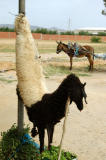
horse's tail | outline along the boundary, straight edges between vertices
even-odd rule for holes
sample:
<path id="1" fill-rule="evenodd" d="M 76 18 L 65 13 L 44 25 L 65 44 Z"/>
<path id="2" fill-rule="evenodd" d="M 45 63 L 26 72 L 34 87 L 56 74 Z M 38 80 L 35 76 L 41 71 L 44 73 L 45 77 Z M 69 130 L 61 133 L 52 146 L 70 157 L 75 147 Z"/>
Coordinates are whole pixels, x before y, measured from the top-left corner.
<path id="1" fill-rule="evenodd" d="M 92 52 L 93 56 L 93 61 L 95 56 L 94 52 L 94 48 L 93 50 L 93 54 Z"/>

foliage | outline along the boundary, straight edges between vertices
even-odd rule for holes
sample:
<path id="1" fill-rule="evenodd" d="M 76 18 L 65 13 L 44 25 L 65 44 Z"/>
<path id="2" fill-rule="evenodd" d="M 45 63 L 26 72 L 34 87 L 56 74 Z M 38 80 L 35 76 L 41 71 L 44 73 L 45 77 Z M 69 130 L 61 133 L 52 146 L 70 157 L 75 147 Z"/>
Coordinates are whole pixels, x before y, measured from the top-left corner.
<path id="1" fill-rule="evenodd" d="M 37 28 L 36 30 L 32 30 L 32 33 L 36 33 L 49 34 L 57 34 L 57 31 L 55 30 L 49 30 L 46 28 Z"/>
<path id="2" fill-rule="evenodd" d="M 98 32 L 98 36 L 106 36 L 106 32 Z"/>
<path id="3" fill-rule="evenodd" d="M 101 38 L 96 36 L 94 36 L 91 38 L 91 42 L 98 43 L 102 42 L 101 41 Z"/>
<path id="4" fill-rule="evenodd" d="M 42 156 L 42 160 L 56 160 L 58 158 L 59 148 L 59 147 L 52 146 L 51 151 L 46 150 L 46 151 L 42 153 L 41 158 Z M 74 154 L 69 153 L 71 152 L 66 152 L 62 151 L 61 156 L 61 160 L 72 160 L 76 158 L 76 155 Z"/>
<path id="5" fill-rule="evenodd" d="M 0 144 L 0 159 L 5 160 L 26 160 L 24 159 L 29 160 L 36 160 L 35 156 L 37 153 L 34 146 L 31 144 L 26 143 L 22 145 L 21 146 L 22 142 L 21 144 L 21 139 L 24 135 L 24 134 L 29 132 L 29 127 L 27 126 L 23 131 L 19 133 L 17 128 L 16 125 L 14 125 L 6 132 L 1 133 L 2 137 Z"/>
<path id="6" fill-rule="evenodd" d="M 42 154 L 39 154 L 39 150 L 34 147 L 32 143 L 27 143 L 22 144 L 22 136 L 23 138 L 24 134 L 29 133 L 30 128 L 28 126 L 24 128 L 22 132 L 19 133 L 17 128 L 15 124 L 6 132 L 2 132 L 1 134 L 2 138 L 0 142 L 0 160 L 56 160 L 58 156 L 59 148 L 60 147 L 56 147 L 52 146 L 51 151 L 49 151 L 45 150 Z M 77 157 L 76 156 L 75 154 L 71 154 L 70 152 L 66 152 L 62 151 L 61 160 L 72 160 Z"/>
<path id="7" fill-rule="evenodd" d="M 102 0 L 104 1 L 104 5 L 106 8 L 106 0 Z"/>
<path id="8" fill-rule="evenodd" d="M 105 8 L 103 11 L 102 9 L 102 14 L 105 15 L 106 15 L 106 10 L 105 11 L 106 8 L 106 0 L 103 0 Z"/>
<path id="9" fill-rule="evenodd" d="M 44 69 L 45 73 L 44 73 L 46 76 L 47 77 L 55 75 L 59 74 L 58 75 L 70 74 L 70 70 L 68 69 L 69 68 L 63 65 L 64 66 L 58 66 L 51 64 L 47 65 L 46 65 Z"/>
<path id="10" fill-rule="evenodd" d="M 64 32 L 60 32 L 61 35 L 74 35 L 76 34 L 72 31 L 68 31 Z"/>
<path id="11" fill-rule="evenodd" d="M 46 28 L 37 28 L 36 30 L 32 30 L 32 33 L 36 33 L 49 34 L 57 34 L 57 30 L 50 30 Z M 0 29 L 1 32 L 14 32 L 14 28 L 2 27 Z"/>
<path id="12" fill-rule="evenodd" d="M 44 66 L 44 73 L 47 79 L 49 76 L 60 75 L 65 75 L 70 74 L 70 72 L 69 67 L 66 66 L 61 64 L 60 66 L 55 64 L 48 64 Z M 90 76 L 87 72 L 88 68 L 85 69 L 85 67 L 83 68 L 81 68 L 77 69 L 79 68 L 75 69 L 74 67 L 74 73 L 79 76 Z M 80 72 L 83 71 L 85 72 Z"/>
<path id="13" fill-rule="evenodd" d="M 4 78 L 1 78 L 0 76 L 0 81 L 4 82 L 9 83 L 15 82 L 17 80 L 12 80 Z"/>
<path id="14" fill-rule="evenodd" d="M 81 31 L 80 30 L 79 35 L 93 35 L 87 31 Z"/>
<path id="15" fill-rule="evenodd" d="M 36 33 L 49 34 L 55 34 L 53 35 L 58 34 L 58 31 L 56 30 L 52 30 L 45 28 L 37 28 L 36 30 L 32 30 L 32 33 Z M 0 28 L 0 32 L 14 32 L 15 31 L 14 28 L 2 27 Z M 77 35 L 72 31 L 63 31 L 65 32 L 60 32 L 60 35 Z M 86 31 L 81 31 L 77 34 L 80 35 L 88 35 L 93 36 L 93 34 Z M 96 35 L 102 36 L 106 36 L 106 33 L 104 32 L 100 32 Z"/>
<path id="16" fill-rule="evenodd" d="M 1 27 L 0 30 L 2 32 L 14 32 L 14 29 L 12 28 L 5 27 Z"/>

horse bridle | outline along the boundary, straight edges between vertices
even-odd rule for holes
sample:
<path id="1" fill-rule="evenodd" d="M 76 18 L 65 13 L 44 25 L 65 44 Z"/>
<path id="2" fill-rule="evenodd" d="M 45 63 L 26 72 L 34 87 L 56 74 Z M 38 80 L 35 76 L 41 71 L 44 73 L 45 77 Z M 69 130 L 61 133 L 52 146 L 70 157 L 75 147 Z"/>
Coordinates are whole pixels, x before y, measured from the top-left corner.
<path id="1" fill-rule="evenodd" d="M 56 52 L 57 54 L 61 52 L 62 50 L 63 49 L 58 49 Z"/>

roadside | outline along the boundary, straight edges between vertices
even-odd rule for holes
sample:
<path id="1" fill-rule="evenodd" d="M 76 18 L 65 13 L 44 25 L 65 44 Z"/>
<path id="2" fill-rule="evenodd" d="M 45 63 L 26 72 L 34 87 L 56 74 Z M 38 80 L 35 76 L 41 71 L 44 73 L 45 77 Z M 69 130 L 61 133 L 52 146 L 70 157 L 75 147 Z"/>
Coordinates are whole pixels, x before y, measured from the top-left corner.
<path id="1" fill-rule="evenodd" d="M 53 53 L 54 54 L 42 54 L 42 60 L 45 65 L 51 63 L 57 67 L 57 68 L 63 65 L 63 67 L 67 67 L 68 74 L 73 72 L 78 74 L 83 68 L 86 75 L 80 76 L 81 82 L 87 82 L 86 88 L 88 105 L 84 109 L 81 113 L 78 111 L 74 103 L 70 107 L 67 124 L 63 148 L 72 152 L 76 153 L 78 156 L 78 160 L 106 160 L 106 151 L 105 153 L 106 145 L 105 138 L 106 132 L 105 118 L 106 112 L 106 61 L 100 60 L 96 60 L 95 62 L 98 67 L 97 69 L 96 66 L 94 72 L 88 72 L 86 67 L 86 71 L 84 68 L 88 65 L 88 61 L 84 59 L 75 59 L 73 63 L 73 71 L 68 70 L 69 65 L 69 58 L 64 54 L 58 55 L 58 58 L 56 59 L 57 55 Z M 17 102 L 16 89 L 17 81 L 15 69 L 15 55 L 10 53 L 0 53 L 0 71 L 2 71 L 0 74 L 0 132 L 5 131 L 11 127 L 13 123 L 17 123 Z M 54 91 L 58 86 L 66 75 L 65 74 L 61 75 L 59 73 L 50 77 L 46 78 L 47 86 L 50 92 Z M 56 124 L 53 142 L 54 145 L 59 145 L 62 133 L 63 119 L 60 124 Z M 28 119 L 27 115 L 25 110 L 25 116 L 24 120 L 25 124 L 32 126 Z M 39 143 L 38 136 L 34 140 Z M 11 71 L 5 72 L 3 71 L 7 69 Z M 46 137 L 45 144 L 47 144 L 47 135 Z"/>

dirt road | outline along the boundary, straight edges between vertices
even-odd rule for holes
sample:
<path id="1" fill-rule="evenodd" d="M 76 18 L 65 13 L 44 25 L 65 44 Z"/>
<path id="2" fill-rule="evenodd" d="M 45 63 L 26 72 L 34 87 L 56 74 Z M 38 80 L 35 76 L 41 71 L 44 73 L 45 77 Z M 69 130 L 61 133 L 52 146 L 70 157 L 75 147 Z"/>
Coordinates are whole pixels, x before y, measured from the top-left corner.
<path id="1" fill-rule="evenodd" d="M 102 70 L 91 73 L 90 72 L 90 76 L 85 76 L 80 78 L 82 82 L 87 82 L 86 89 L 86 91 L 88 96 L 87 100 L 88 104 L 81 113 L 80 113 L 74 103 L 70 106 L 65 136 L 63 148 L 72 152 L 76 153 L 78 156 L 78 160 L 106 160 L 106 104 L 106 71 L 105 73 L 102 67 Z M 17 105 L 16 86 L 17 82 L 16 73 L 15 71 L 10 71 L 8 72 L 0 73 L 0 132 L 5 131 L 11 127 L 13 123 L 17 123 Z M 14 68 L 15 62 L 15 54 L 7 53 L 0 53 L 0 70 L 2 70 Z M 65 76 L 53 76 L 46 79 L 47 83 L 47 87 L 48 87 L 50 92 L 55 90 L 61 82 Z M 55 128 L 55 130 L 53 142 L 54 145 L 59 145 L 62 133 L 62 129 L 63 121 L 62 119 L 61 123 L 57 124 Z M 42 58 L 45 62 L 46 60 L 50 61 L 58 57 L 57 56 L 56 54 L 44 54 L 46 55 L 42 55 Z M 58 56 L 59 61 L 61 58 L 66 59 L 64 61 L 68 62 L 67 65 L 69 65 L 69 59 L 64 53 L 64 58 L 62 54 Z M 29 121 L 25 110 L 25 116 L 24 120 L 25 124 L 30 124 L 31 127 L 32 125 Z M 82 60 L 81 63 L 74 62 L 73 67 L 77 66 L 76 70 L 77 69 L 82 65 Z M 38 142 L 38 136 L 34 139 Z M 47 135 L 46 137 L 45 144 L 47 144 Z M 95 62 L 100 64 L 100 61 Z M 83 64 L 86 63 L 84 59 Z M 101 64 L 106 63 L 102 61 Z"/>

